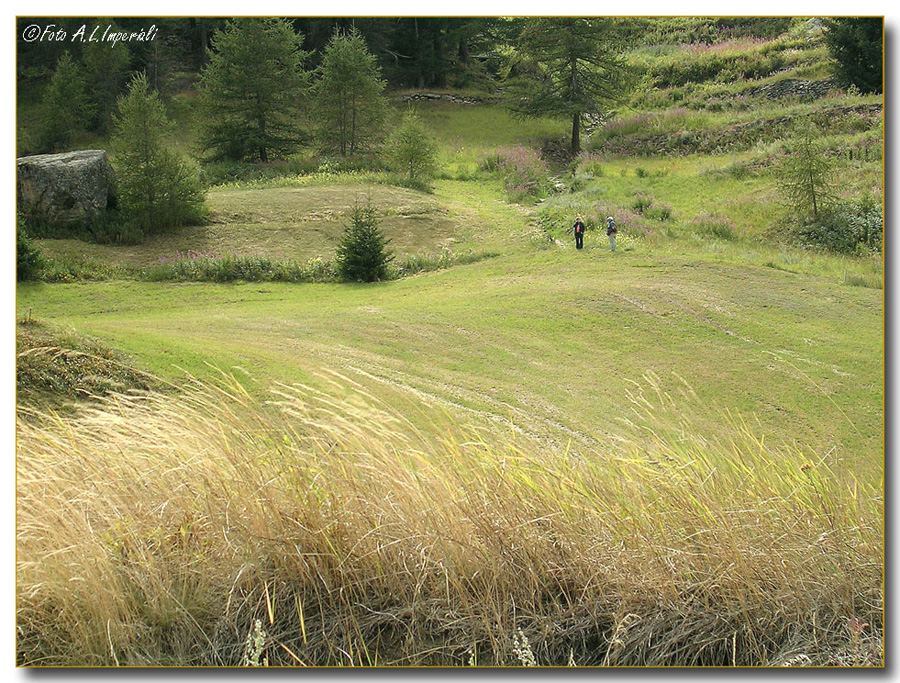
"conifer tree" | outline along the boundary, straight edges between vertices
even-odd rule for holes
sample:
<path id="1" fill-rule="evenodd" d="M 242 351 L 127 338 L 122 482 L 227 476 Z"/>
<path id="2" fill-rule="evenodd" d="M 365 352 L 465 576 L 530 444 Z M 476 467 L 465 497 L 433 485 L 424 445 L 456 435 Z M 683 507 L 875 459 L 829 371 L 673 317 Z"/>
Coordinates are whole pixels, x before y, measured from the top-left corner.
<path id="1" fill-rule="evenodd" d="M 140 73 L 131 80 L 127 94 L 118 100 L 118 113 L 113 120 L 115 130 L 113 141 L 115 152 L 113 163 L 116 171 L 119 205 L 128 220 L 145 234 L 200 221 L 203 215 L 205 197 L 196 173 L 185 161 L 166 147 L 164 136 L 170 125 L 165 109 L 156 92 L 151 89 L 144 74 Z"/>
<path id="2" fill-rule="evenodd" d="M 349 223 L 346 228 L 338 247 L 336 259 L 341 279 L 348 282 L 371 282 L 385 280 L 388 275 L 388 265 L 394 258 L 388 248 L 389 242 L 381 231 L 375 209 L 371 205 L 361 206 L 357 204 L 352 210 Z"/>
<path id="3" fill-rule="evenodd" d="M 437 172 L 437 144 L 414 110 L 409 108 L 399 126 L 393 131 L 388 145 L 387 154 L 391 168 L 402 176 L 407 184 L 427 190 Z"/>
<path id="4" fill-rule="evenodd" d="M 85 130 L 93 109 L 88 100 L 85 79 L 82 70 L 67 51 L 60 58 L 53 75 L 43 94 L 40 114 L 41 123 L 38 135 L 38 145 L 41 151 L 48 152 L 64 150 L 70 147 L 77 132 Z"/>
<path id="5" fill-rule="evenodd" d="M 86 42 L 82 54 L 83 71 L 85 80 L 90 86 L 87 96 L 91 104 L 91 114 L 89 128 L 100 133 L 108 133 L 118 98 L 123 94 L 129 81 L 129 68 L 131 61 L 131 55 L 127 44 L 123 42 L 113 44 L 97 42 Z M 115 23 L 109 22 L 110 30 L 115 33 L 121 30 Z"/>
<path id="6" fill-rule="evenodd" d="M 298 123 L 301 102 L 308 84 L 308 73 L 302 69 L 308 55 L 300 49 L 303 39 L 286 20 L 274 18 L 241 18 L 228 21 L 224 29 L 216 32 L 212 43 L 214 49 L 201 75 L 201 100 L 204 122 L 201 134 L 203 147 L 212 152 L 212 158 L 268 162 L 271 158 L 282 157 L 295 149 L 303 137 Z"/>
<path id="7" fill-rule="evenodd" d="M 825 40 L 830 54 L 835 61 L 837 78 L 846 86 L 854 86 L 864 93 L 879 93 L 883 91 L 884 33 L 884 21 L 882 17 L 841 17 L 828 20 L 826 24 Z"/>
<path id="8" fill-rule="evenodd" d="M 810 122 L 804 121 L 797 124 L 794 136 L 789 142 L 787 152 L 777 170 L 778 189 L 792 211 L 806 219 L 818 220 L 823 210 L 834 198 L 834 161 L 824 153 L 820 142 L 821 132 Z"/>
<path id="9" fill-rule="evenodd" d="M 624 99 L 631 85 L 631 80 L 624 56 L 624 48 L 613 18 L 545 17 L 527 20 L 519 40 L 520 55 L 530 64 L 531 72 L 512 80 L 508 91 L 511 108 L 519 115 L 530 117 L 548 116 L 569 118 L 572 122 L 570 150 L 573 156 L 580 151 L 582 120 L 587 113 L 602 114 Z"/>
<path id="10" fill-rule="evenodd" d="M 347 33 L 335 32 L 325 51 L 322 63 L 318 70 L 319 78 L 315 86 L 316 115 L 320 125 L 319 135 L 324 144 L 339 151 L 342 156 L 351 155 L 374 144 L 382 137 L 387 105 L 382 94 L 385 87 L 376 59 L 369 51 L 363 38 L 355 29 Z"/>

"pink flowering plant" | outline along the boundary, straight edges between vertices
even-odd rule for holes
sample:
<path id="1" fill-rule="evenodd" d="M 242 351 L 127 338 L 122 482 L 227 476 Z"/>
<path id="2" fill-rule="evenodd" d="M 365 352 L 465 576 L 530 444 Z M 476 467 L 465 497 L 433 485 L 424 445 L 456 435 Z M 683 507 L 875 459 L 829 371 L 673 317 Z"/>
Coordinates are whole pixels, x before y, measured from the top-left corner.
<path id="1" fill-rule="evenodd" d="M 503 179 L 505 193 L 509 201 L 520 203 L 546 197 L 549 193 L 549 169 L 537 150 L 523 145 L 518 145 L 499 149 L 481 161 L 478 168 Z"/>

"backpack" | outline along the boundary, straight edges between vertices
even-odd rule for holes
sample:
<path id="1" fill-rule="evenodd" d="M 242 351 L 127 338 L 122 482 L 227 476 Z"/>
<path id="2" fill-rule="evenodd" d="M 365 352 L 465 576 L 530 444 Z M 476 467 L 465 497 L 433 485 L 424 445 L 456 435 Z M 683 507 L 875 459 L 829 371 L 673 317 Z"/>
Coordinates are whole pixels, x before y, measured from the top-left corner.
<path id="1" fill-rule="evenodd" d="M 581 234 L 583 231 L 583 226 L 580 222 L 575 224 L 575 234 Z"/>

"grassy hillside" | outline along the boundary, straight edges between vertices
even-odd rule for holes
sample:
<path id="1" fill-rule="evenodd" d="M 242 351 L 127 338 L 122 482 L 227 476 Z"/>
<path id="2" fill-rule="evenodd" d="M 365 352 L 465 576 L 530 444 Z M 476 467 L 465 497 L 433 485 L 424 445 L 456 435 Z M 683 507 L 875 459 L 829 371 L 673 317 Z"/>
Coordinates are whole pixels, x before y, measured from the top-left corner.
<path id="1" fill-rule="evenodd" d="M 817 450 L 839 446 L 844 458 L 879 452 L 881 418 L 869 408 L 881 404 L 881 291 L 764 268 L 678 256 L 628 252 L 612 255 L 590 240 L 585 254 L 571 249 L 525 253 L 377 287 L 334 285 L 291 286 L 246 284 L 230 287 L 112 282 L 66 288 L 42 285 L 19 288 L 19 306 L 104 338 L 151 364 L 154 371 L 170 375 L 178 365 L 206 375 L 199 362 L 242 366 L 262 381 L 305 381 L 320 365 L 336 369 L 350 366 L 475 411 L 486 411 L 532 432 L 555 423 L 580 440 L 592 441 L 610 429 L 607 405 L 622 405 L 625 389 L 648 371 L 666 377 L 667 389 L 678 374 L 698 393 L 707 426 L 713 432 L 723 409 L 756 416 L 778 441 L 807 443 Z M 857 465 L 878 468 L 866 455 Z"/>
<path id="2" fill-rule="evenodd" d="M 210 222 L 128 246 L 36 239 L 58 276 L 18 286 L 20 417 L 17 450 L 17 658 L 28 665 L 549 665 L 880 666 L 883 662 L 884 295 L 881 253 L 837 254 L 803 247 L 791 236 L 774 175 L 791 118 L 812 115 L 829 120 L 827 147 L 841 162 L 841 199 L 851 203 L 882 194 L 881 100 L 827 89 L 825 96 L 773 98 L 768 87 L 785 79 L 825 80 L 822 49 L 813 24 L 772 22 L 772 33 L 709 47 L 685 42 L 706 24 L 675 20 L 631 56 L 646 71 L 644 86 L 614 119 L 597 123 L 581 157 L 563 163 L 556 153 L 565 122 L 514 120 L 496 103 L 423 102 L 416 105 L 441 142 L 441 174 L 430 194 L 398 187 L 376 165 L 341 171 L 309 150 L 279 166 L 230 170 L 242 178 L 209 189 Z M 372 202 L 399 260 L 438 253 L 492 255 L 375 284 L 289 283 L 249 277 L 231 283 L 162 281 L 153 270 L 176 261 L 244 256 L 291 262 L 328 261 L 355 202 Z M 96 398 L 62 414 L 39 384 L 63 377 L 56 398 L 92 392 Z M 183 150 L 192 146 L 190 94 L 172 102 Z M 601 224 L 610 213 L 620 222 L 619 250 L 611 254 Z M 576 252 L 568 230 L 577 214 L 589 224 L 584 249 Z"/>

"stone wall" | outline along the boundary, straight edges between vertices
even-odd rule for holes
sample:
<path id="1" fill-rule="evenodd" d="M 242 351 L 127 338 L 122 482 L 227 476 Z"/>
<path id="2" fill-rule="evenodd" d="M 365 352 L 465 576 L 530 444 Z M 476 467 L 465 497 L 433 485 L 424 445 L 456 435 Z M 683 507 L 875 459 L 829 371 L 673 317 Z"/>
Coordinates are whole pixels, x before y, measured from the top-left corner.
<path id="1" fill-rule="evenodd" d="M 837 89 L 838 85 L 836 79 L 826 79 L 811 81 L 788 78 L 757 87 L 750 88 L 742 91 L 741 94 L 750 96 L 757 95 L 763 95 L 769 99 L 780 99 L 790 97 L 809 100 L 821 98 L 833 90 Z"/>

